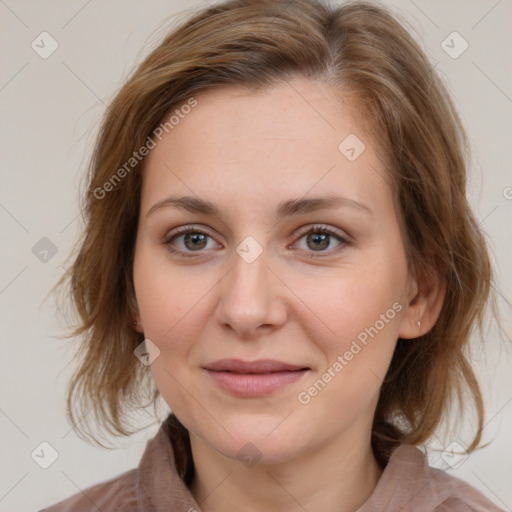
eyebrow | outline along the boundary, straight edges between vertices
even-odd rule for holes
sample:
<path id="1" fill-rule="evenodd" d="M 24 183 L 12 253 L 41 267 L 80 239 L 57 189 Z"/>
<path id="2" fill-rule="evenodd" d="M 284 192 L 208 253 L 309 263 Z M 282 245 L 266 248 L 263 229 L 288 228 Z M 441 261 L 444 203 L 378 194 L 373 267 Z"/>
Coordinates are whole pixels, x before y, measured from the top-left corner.
<path id="1" fill-rule="evenodd" d="M 324 209 L 330 209 L 338 207 L 349 207 L 373 216 L 372 210 L 367 205 L 345 197 L 340 195 L 327 195 L 329 196 L 306 198 L 291 199 L 279 203 L 275 212 L 275 217 L 279 220 L 287 216 L 298 215 Z M 195 213 L 214 216 L 221 217 L 220 209 L 212 203 L 197 197 L 191 196 L 184 196 L 180 197 L 169 197 L 154 204 L 149 210 L 146 217 L 165 207 L 171 207 Z"/>

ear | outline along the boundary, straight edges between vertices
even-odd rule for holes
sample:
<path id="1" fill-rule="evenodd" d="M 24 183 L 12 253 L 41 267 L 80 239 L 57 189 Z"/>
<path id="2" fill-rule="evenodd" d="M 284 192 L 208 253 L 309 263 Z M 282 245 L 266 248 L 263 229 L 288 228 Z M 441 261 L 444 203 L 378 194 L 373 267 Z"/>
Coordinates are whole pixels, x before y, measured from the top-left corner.
<path id="1" fill-rule="evenodd" d="M 421 336 L 430 331 L 435 324 L 441 312 L 446 292 L 446 282 L 444 278 L 444 272 L 437 269 L 430 269 L 419 271 L 416 278 L 411 279 L 410 288 L 404 313 L 399 330 L 399 337 L 405 339 L 413 339 Z"/>

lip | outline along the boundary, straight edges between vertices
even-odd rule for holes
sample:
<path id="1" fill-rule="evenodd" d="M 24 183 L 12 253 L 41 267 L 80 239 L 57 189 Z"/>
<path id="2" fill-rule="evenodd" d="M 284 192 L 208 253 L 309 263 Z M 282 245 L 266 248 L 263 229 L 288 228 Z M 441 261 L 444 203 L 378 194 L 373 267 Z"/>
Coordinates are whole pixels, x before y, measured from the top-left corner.
<path id="1" fill-rule="evenodd" d="M 273 360 L 267 360 L 245 361 L 237 359 L 223 359 L 203 366 L 215 383 L 222 389 L 235 396 L 254 397 L 269 395 L 304 376 L 310 368 L 304 366 L 291 364 Z"/>

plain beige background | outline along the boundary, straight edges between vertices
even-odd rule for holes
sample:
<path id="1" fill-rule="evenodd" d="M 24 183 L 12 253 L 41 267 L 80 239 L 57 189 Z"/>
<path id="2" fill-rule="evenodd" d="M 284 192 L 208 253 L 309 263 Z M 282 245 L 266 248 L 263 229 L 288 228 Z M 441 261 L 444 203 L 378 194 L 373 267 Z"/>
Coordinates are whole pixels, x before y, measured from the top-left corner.
<path id="1" fill-rule="evenodd" d="M 2 229 L 2 267 L 0 287 L 2 337 L 0 414 L 1 446 L 0 510 L 7 512 L 37 510 L 136 466 L 147 441 L 157 430 L 158 424 L 120 443 L 121 449 L 112 452 L 91 446 L 78 439 L 65 417 L 64 392 L 72 368 L 69 363 L 74 344 L 56 339 L 63 331 L 51 302 L 41 303 L 58 277 L 80 227 L 78 191 L 101 117 L 108 103 L 134 66 L 156 45 L 167 29 L 194 7 L 205 6 L 206 2 L 129 0 L 30 1 L 0 0 L 1 67 L 0 84 L 2 184 L 0 202 Z M 474 147 L 474 163 L 470 172 L 470 199 L 481 225 L 488 234 L 497 270 L 496 281 L 504 295 L 511 298 L 510 231 L 512 213 L 511 138 L 511 33 L 512 5 L 510 0 L 449 1 L 395 0 L 390 4 L 407 22 L 452 91 Z M 450 468 L 438 454 L 430 456 L 433 464 L 470 483 L 507 511 L 512 508 L 512 390 L 510 350 L 504 349 L 491 329 L 486 342 L 486 358 L 480 353 L 476 362 L 487 405 L 485 440 L 494 440 L 490 446 L 470 456 L 457 468 Z M 30 45 L 45 30 L 59 44 L 55 52 L 44 60 Z M 51 445 L 59 457 L 45 470 L 30 457 L 43 441 Z M 510 334 L 510 309 L 503 308 L 506 330 Z M 452 441 L 463 442 L 460 436 L 437 443 L 442 448 Z M 41 261 L 41 246 L 47 250 L 46 261 Z M 465 40 L 469 46 L 458 58 L 452 58 L 465 47 Z"/>

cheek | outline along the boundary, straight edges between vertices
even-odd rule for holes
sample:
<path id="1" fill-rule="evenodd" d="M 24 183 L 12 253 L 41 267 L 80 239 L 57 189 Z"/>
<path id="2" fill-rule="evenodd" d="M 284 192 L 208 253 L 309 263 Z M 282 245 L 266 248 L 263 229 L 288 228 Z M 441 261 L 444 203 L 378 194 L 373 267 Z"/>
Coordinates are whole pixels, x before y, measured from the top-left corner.
<path id="1" fill-rule="evenodd" d="M 358 279 L 345 279 L 329 290 L 322 302 L 317 302 L 322 319 L 329 327 L 331 331 L 329 335 L 312 338 L 324 354 L 323 365 L 302 388 L 297 400 L 308 414 L 305 420 L 311 428 L 315 428 L 315 423 L 312 419 L 325 415 L 325 411 L 329 409 L 329 419 L 325 425 L 326 430 L 337 429 L 336 425 L 350 424 L 368 411 L 373 411 L 395 348 L 403 305 L 399 302 L 400 294 L 392 282 L 386 279 L 378 281 L 373 278 L 371 287 L 364 280 L 364 275 L 360 274 Z"/>
<path id="2" fill-rule="evenodd" d="M 134 283 L 138 306 L 145 338 L 151 340 L 159 349 L 159 354 L 150 367 L 154 380 L 164 399 L 174 409 L 186 408 L 188 404 L 181 404 L 183 392 L 180 382 L 188 388 L 187 362 L 191 344 L 186 341 L 197 336 L 202 327 L 199 321 L 193 321 L 201 307 L 197 290 L 184 280 L 183 276 L 171 267 L 149 260 L 142 251 L 135 259 L 134 268 Z"/>
<path id="3" fill-rule="evenodd" d="M 297 279 L 294 284 L 294 291 L 298 297 L 304 297 L 304 302 L 313 314 L 309 315 L 315 325 L 311 332 L 312 338 L 326 344 L 327 352 L 342 350 L 345 344 L 378 322 L 378 327 L 382 327 L 381 316 L 385 316 L 385 329 L 379 329 L 388 332 L 393 337 L 398 331 L 398 321 L 403 304 L 399 308 L 393 304 L 402 302 L 404 283 L 403 272 L 394 270 L 392 265 L 383 265 L 380 259 L 381 264 L 369 263 L 352 266 L 349 271 L 338 269 L 330 275 L 318 276 L 315 280 L 308 276 Z M 324 341 L 319 333 L 325 333 Z"/>
<path id="4" fill-rule="evenodd" d="M 402 297 L 407 274 L 401 265 L 399 255 L 392 256 L 393 251 L 385 251 L 378 257 L 350 266 L 350 271 L 337 270 L 336 275 L 316 281 L 313 294 L 310 279 L 303 280 L 299 293 L 308 298 L 308 306 L 315 312 L 314 325 L 310 327 L 310 335 L 323 354 L 323 365 L 314 376 L 303 388 L 299 403 L 308 403 L 320 414 L 324 407 L 334 407 L 332 414 L 340 422 L 350 416 L 356 416 L 371 406 L 377 396 L 392 358 L 397 339 L 404 306 Z"/>
<path id="5" fill-rule="evenodd" d="M 193 273 L 170 264 L 165 255 L 160 254 L 156 255 L 147 249 L 142 248 L 136 255 L 134 266 L 134 285 L 140 314 L 146 337 L 157 340 L 161 343 L 167 343 L 172 340 L 179 340 L 181 336 L 176 336 L 177 331 L 181 331 L 185 327 L 190 324 L 190 317 L 201 308 L 201 299 L 210 287 L 205 276 L 198 276 L 194 277 Z"/>
<path id="6" fill-rule="evenodd" d="M 200 300 L 202 295 L 200 287 L 194 287 L 183 274 L 167 265 L 159 267 L 155 265 L 145 266 L 142 258 L 134 273 L 135 289 L 145 337 L 157 345 L 160 351 L 159 355 L 152 363 L 150 369 L 156 384 L 167 404 L 177 413 L 185 414 L 193 404 L 188 401 L 184 389 L 191 389 L 191 377 L 188 362 L 194 345 L 189 340 L 198 339 L 203 328 L 200 315 L 204 304 Z"/>

